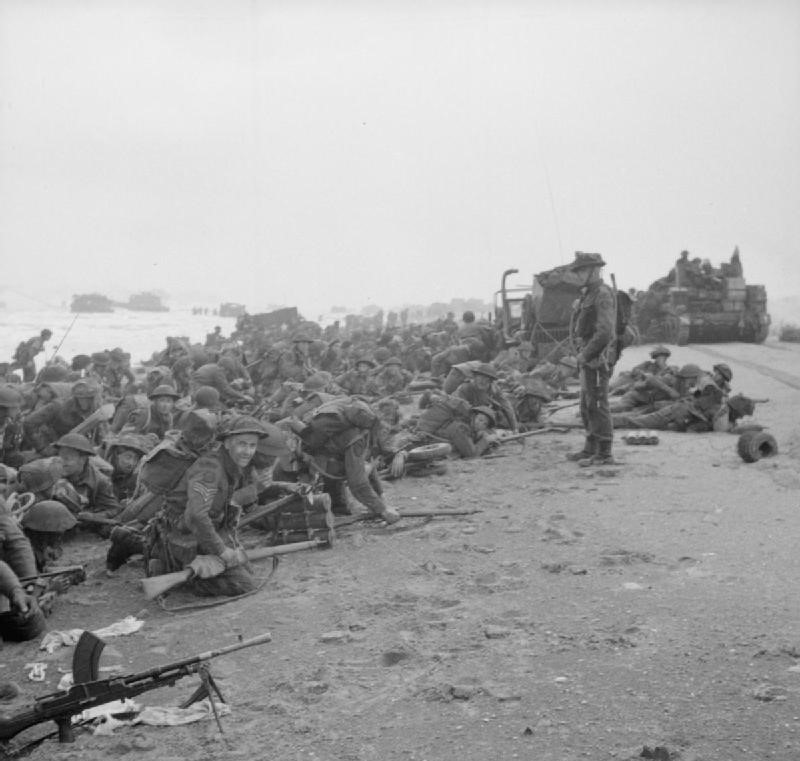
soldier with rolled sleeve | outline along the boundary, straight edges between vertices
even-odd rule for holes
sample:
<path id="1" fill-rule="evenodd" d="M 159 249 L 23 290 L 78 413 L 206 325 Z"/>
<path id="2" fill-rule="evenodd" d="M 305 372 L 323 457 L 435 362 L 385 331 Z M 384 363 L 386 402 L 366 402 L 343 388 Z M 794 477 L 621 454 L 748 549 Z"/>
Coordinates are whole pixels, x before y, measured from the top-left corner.
<path id="1" fill-rule="evenodd" d="M 600 254 L 577 252 L 571 268 L 581 282 L 582 292 L 574 322 L 574 339 L 579 350 L 576 358 L 580 369 L 581 386 L 580 411 L 586 434 L 583 450 L 568 454 L 568 459 L 576 461 L 582 466 L 615 464 L 612 453 L 613 439 L 613 428 L 611 414 L 609 410 L 609 382 L 615 361 L 616 315 L 615 295 L 611 288 L 603 283 L 601 272 L 606 263 Z"/>
<path id="2" fill-rule="evenodd" d="M 155 539 L 150 550 L 150 556 L 159 562 L 151 569 L 160 573 L 176 571 L 188 567 L 195 572 L 189 583 L 193 592 L 202 595 L 236 596 L 254 590 L 257 585 L 238 540 L 237 525 L 242 508 L 256 501 L 260 485 L 251 466 L 260 439 L 268 435 L 263 425 L 256 419 L 248 416 L 239 416 L 222 432 L 220 445 L 206 449 L 182 475 L 177 485 L 167 495 L 163 512 L 155 521 Z M 216 425 L 211 413 L 207 414 L 210 428 Z"/>

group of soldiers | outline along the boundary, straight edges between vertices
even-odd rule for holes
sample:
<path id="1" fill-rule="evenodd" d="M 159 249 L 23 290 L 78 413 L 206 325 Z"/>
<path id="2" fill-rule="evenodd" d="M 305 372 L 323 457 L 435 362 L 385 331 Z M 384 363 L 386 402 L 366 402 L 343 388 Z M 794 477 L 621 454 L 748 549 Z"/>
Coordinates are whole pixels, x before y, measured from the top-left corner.
<path id="1" fill-rule="evenodd" d="M 34 596 L 20 580 L 33 577 L 61 555 L 63 538 L 79 526 L 107 542 L 107 567 L 112 573 L 134 555 L 143 555 L 148 576 L 190 568 L 189 590 L 201 595 L 241 595 L 257 588 L 239 537 L 239 526 L 248 515 L 254 528 L 277 538 L 281 515 L 264 508 L 294 503 L 305 517 L 314 503 L 333 515 L 350 514 L 356 502 L 389 525 L 401 516 L 384 498 L 382 480 L 441 472 L 444 461 L 425 455 L 475 457 L 489 453 L 511 436 L 546 426 L 553 403 L 579 398 L 581 423 L 586 431 L 584 448 L 567 456 L 585 466 L 613 464 L 613 429 L 622 427 L 701 431 L 728 429 L 754 410 L 752 399 L 729 394 L 733 371 L 723 363 L 706 372 L 693 365 L 670 366 L 668 347 L 654 347 L 650 360 L 611 380 L 617 357 L 614 292 L 602 282 L 600 254 L 578 254 L 572 268 L 586 280 L 576 311 L 574 340 L 540 358 L 522 335 L 504 343 L 491 324 L 469 312 L 428 325 L 341 335 L 311 323 L 266 328 L 244 319 L 230 338 L 215 329 L 202 345 L 174 336 L 141 367 L 131 368 L 130 355 L 118 347 L 64 361 L 55 356 L 36 372 L 33 361 L 51 335 L 45 330 L 14 361 L 0 367 L 0 488 L 5 506 L 1 514 L 0 594 L 8 609 L 0 615 L 0 637 L 14 640 L 35 637 L 45 625 Z"/>

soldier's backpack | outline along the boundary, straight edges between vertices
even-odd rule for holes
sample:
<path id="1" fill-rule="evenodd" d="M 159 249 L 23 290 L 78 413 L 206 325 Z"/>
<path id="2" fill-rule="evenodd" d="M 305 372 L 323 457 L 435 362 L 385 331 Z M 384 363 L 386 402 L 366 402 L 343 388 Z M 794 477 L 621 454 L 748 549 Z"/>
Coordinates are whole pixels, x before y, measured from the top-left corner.
<path id="1" fill-rule="evenodd" d="M 185 473 L 198 458 L 199 454 L 181 446 L 177 439 L 168 437 L 141 459 L 137 487 L 137 492 L 143 488 L 153 494 L 160 495 L 166 495 L 176 487 Z"/>
<path id="2" fill-rule="evenodd" d="M 615 341 L 615 352 L 617 362 L 622 353 L 623 349 L 632 344 L 635 339 L 635 333 L 631 324 L 633 308 L 633 302 L 630 296 L 624 291 L 615 291 L 616 295 L 616 318 Z"/>
<path id="3" fill-rule="evenodd" d="M 348 396 L 331 400 L 319 406 L 310 418 L 302 439 L 309 449 L 313 450 L 331 444 L 335 446 L 345 446 L 366 435 L 374 435 L 377 431 L 378 417 L 366 402 Z"/>

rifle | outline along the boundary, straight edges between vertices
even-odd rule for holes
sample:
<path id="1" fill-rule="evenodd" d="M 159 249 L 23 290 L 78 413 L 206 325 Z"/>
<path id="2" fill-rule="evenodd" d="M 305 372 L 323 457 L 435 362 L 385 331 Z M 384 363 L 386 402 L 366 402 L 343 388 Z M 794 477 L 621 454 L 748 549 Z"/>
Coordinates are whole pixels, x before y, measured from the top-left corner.
<path id="1" fill-rule="evenodd" d="M 19 577 L 19 581 L 23 586 L 27 584 L 35 582 L 40 579 L 52 578 L 64 575 L 73 575 L 81 581 L 85 580 L 85 566 L 81 565 L 72 565 L 63 567 L 51 569 L 47 571 L 43 571 L 32 576 L 23 577 Z"/>
<path id="2" fill-rule="evenodd" d="M 114 415 L 115 406 L 110 403 L 102 405 L 88 417 L 72 429 L 69 433 L 74 433 L 83 434 L 93 428 L 101 422 L 107 422 Z"/>
<path id="3" fill-rule="evenodd" d="M 500 438 L 495 442 L 498 446 L 510 442 L 523 440 L 532 436 L 550 432 L 562 433 L 567 432 L 568 428 L 565 426 L 549 426 Z"/>
<path id="4" fill-rule="evenodd" d="M 184 568 L 183 570 L 142 579 L 142 587 L 147 600 L 154 599 L 174 587 L 189 580 L 195 574 L 191 568 Z M 328 543 L 320 539 L 314 539 L 280 546 L 257 548 L 246 552 L 247 560 L 252 561 L 270 557 L 324 546 Z"/>
<path id="5" fill-rule="evenodd" d="M 115 701 L 133 697 L 147 691 L 173 685 L 180 679 L 195 673 L 200 673 L 202 685 L 183 707 L 206 697 L 210 700 L 216 714 L 211 689 L 225 702 L 208 670 L 208 660 L 245 648 L 270 642 L 272 638 L 269 633 L 222 648 L 208 651 L 171 663 L 138 673 L 101 679 L 97 679 L 99 659 L 105 643 L 90 632 L 84 631 L 77 643 L 73 658 L 73 675 L 75 682 L 72 688 L 36 698 L 33 704 L 16 713 L 0 715 L 0 740 L 8 740 L 32 726 L 48 721 L 54 721 L 58 727 L 59 742 L 75 742 L 71 718 L 86 710 Z"/>
<path id="6" fill-rule="evenodd" d="M 58 353 L 80 314 L 80 312 L 76 312 L 70 324 L 66 330 L 61 340 L 54 350 L 51 356 L 51 361 L 56 357 Z"/>
<path id="7" fill-rule="evenodd" d="M 297 497 L 303 496 L 293 493 L 262 506 L 259 506 L 239 520 L 238 528 L 242 528 L 274 512 L 274 511 L 287 504 Z"/>

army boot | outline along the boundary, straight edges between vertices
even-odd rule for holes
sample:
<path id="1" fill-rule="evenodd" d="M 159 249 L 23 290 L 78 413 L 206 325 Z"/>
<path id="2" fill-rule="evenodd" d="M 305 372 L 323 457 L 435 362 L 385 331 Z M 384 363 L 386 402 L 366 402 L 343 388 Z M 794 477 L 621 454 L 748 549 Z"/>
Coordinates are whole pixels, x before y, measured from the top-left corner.
<path id="1" fill-rule="evenodd" d="M 590 436 L 587 436 L 582 450 L 571 452 L 566 455 L 567 460 L 575 462 L 579 462 L 585 459 L 589 459 L 593 457 L 597 451 L 597 443 L 594 437 Z"/>
<path id="2" fill-rule="evenodd" d="M 600 466 L 612 466 L 617 464 L 611 452 L 613 442 L 610 440 L 599 441 L 597 453 L 590 457 L 578 461 L 579 466 L 583 467 Z"/>

